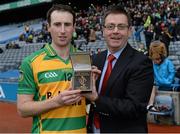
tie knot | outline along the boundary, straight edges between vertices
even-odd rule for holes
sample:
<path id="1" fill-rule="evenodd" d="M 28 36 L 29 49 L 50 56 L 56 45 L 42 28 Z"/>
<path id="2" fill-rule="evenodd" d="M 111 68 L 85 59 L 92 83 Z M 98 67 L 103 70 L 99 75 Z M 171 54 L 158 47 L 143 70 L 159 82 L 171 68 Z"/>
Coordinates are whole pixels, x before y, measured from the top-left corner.
<path id="1" fill-rule="evenodd" d="M 111 62 L 115 59 L 116 59 L 115 56 L 114 57 L 111 53 L 108 57 L 108 61 Z"/>

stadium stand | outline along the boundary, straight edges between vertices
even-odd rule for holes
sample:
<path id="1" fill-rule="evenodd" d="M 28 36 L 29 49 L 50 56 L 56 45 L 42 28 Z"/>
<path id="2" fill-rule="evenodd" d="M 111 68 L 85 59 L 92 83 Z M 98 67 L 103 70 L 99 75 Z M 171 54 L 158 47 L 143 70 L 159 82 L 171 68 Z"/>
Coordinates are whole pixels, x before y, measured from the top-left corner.
<path id="1" fill-rule="evenodd" d="M 32 30 L 37 31 L 41 29 L 41 27 L 42 23 L 41 25 L 42 20 L 37 19 L 37 20 L 30 21 L 22 23 L 11 25 L 1 26 L 0 29 L 0 45 L 3 44 L 9 43 L 11 41 L 17 40 L 19 37 L 24 31 L 24 23 L 32 24 L 31 25 L 31 29 L 34 29 Z M 9 36 L 4 36 L 7 35 Z"/>
<path id="2" fill-rule="evenodd" d="M 180 41 L 175 41 L 177 42 L 171 42 L 170 46 L 169 47 L 170 54 L 168 58 L 172 60 L 177 70 L 180 66 Z"/>
<path id="3" fill-rule="evenodd" d="M 15 69 L 18 69 L 19 65 L 20 65 L 23 58 L 29 55 L 33 52 L 41 48 L 44 44 L 45 43 L 34 43 L 28 44 L 24 42 L 25 43 L 16 42 L 19 43 L 21 48 L 19 49 L 7 49 L 2 53 L 0 55 L 0 64 L 1 62 L 0 66 L 1 70 L 0 70 L 1 72 Z"/>

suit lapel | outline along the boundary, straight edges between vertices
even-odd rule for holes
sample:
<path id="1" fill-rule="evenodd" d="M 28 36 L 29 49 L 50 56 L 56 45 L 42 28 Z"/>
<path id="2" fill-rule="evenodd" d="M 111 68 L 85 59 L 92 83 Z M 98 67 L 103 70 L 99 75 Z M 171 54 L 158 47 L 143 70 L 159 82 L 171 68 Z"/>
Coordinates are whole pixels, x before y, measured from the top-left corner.
<path id="1" fill-rule="evenodd" d="M 94 65 L 98 67 L 98 69 L 102 71 L 104 66 L 107 54 L 107 50 L 106 50 L 101 53 L 97 55 L 96 54 L 97 58 L 95 58 L 94 63 Z M 99 78 L 98 78 L 96 83 L 97 91 L 99 86 L 101 76 L 99 76 Z M 102 74 L 102 73 L 101 72 L 101 74 Z"/>
<path id="2" fill-rule="evenodd" d="M 131 45 L 127 44 L 126 48 L 125 48 L 119 57 L 114 67 L 108 80 L 107 86 L 106 90 L 107 89 L 105 94 L 109 94 L 111 90 L 111 88 L 116 80 L 117 78 L 126 67 L 127 65 L 131 60 L 131 56 L 133 56 L 133 49 L 129 46 Z"/>

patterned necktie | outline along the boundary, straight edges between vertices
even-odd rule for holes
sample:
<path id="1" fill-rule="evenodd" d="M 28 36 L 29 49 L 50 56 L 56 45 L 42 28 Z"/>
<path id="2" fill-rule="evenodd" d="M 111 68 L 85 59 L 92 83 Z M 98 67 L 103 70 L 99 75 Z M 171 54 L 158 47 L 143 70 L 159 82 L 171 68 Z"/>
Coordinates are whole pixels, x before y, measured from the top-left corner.
<path id="1" fill-rule="evenodd" d="M 100 94 L 103 95 L 105 94 L 105 91 L 108 79 L 111 73 L 112 69 L 112 63 L 115 58 L 111 53 L 108 57 L 108 63 L 106 71 L 104 77 L 102 84 L 102 86 Z M 94 124 L 97 129 L 101 128 L 100 127 L 99 115 L 96 113 L 94 115 Z"/>

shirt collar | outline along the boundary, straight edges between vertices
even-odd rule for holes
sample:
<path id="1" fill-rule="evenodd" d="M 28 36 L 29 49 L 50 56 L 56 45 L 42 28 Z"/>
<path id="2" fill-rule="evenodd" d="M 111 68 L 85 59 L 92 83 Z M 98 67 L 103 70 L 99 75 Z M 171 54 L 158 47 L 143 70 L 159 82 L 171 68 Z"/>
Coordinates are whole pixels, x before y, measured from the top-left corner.
<path id="1" fill-rule="evenodd" d="M 118 51 L 113 54 L 113 56 L 117 57 L 115 58 L 118 59 L 122 52 L 126 46 L 126 45 Z M 108 49 L 107 57 L 108 59 L 108 57 L 111 53 Z"/>

